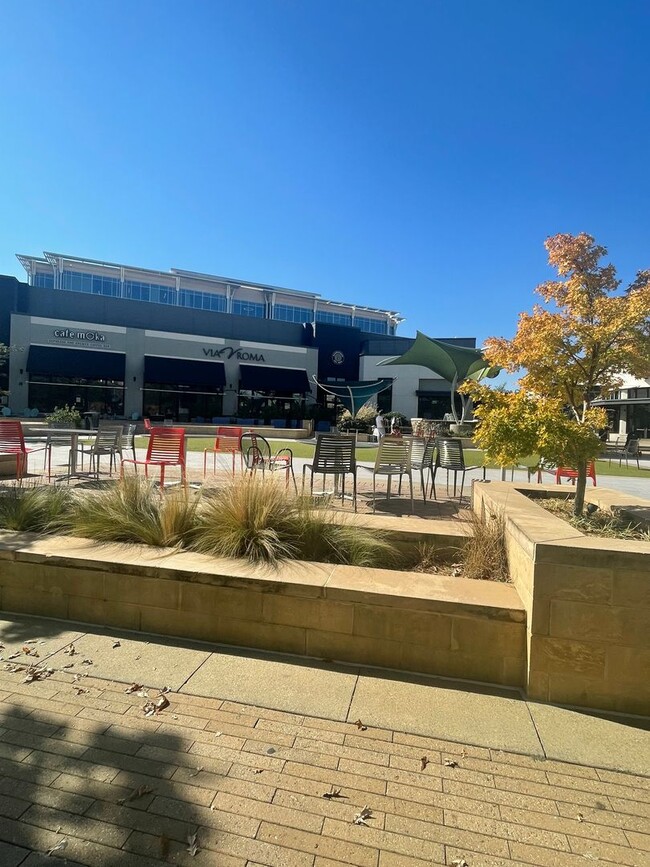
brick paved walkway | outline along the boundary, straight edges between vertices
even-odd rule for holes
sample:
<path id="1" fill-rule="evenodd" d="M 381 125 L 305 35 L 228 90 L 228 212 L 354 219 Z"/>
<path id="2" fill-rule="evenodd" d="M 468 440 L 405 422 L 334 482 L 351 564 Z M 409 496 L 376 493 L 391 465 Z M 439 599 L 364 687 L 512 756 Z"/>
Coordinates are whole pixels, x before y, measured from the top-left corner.
<path id="1" fill-rule="evenodd" d="M 6 658 L 0 673 L 0 866 L 52 865 L 46 851 L 71 863 L 107 867 L 145 867 L 167 863 L 220 867 L 427 867 L 453 864 L 480 867 L 521 864 L 581 867 L 593 861 L 633 867 L 650 866 L 650 779 L 409 735 L 182 694 L 167 693 L 170 705 L 149 719 L 141 707 L 159 694 L 126 694 L 124 684 L 57 671 L 45 680 L 24 684 L 25 672 L 6 670 Z M 371 811 L 365 825 L 353 824 L 363 807 Z"/>

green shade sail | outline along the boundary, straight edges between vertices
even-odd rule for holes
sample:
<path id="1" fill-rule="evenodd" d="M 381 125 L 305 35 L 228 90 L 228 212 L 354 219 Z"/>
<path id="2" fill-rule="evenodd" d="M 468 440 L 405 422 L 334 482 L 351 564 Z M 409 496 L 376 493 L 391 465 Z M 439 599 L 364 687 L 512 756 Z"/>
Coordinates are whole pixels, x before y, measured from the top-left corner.
<path id="1" fill-rule="evenodd" d="M 470 409 L 470 400 L 460 393 L 462 408 L 462 417 L 459 421 L 456 411 L 454 398 L 458 383 L 469 378 L 478 381 L 484 378 L 495 378 L 502 368 L 490 366 L 480 350 L 451 344 L 431 338 L 418 331 L 413 345 L 401 356 L 387 359 L 378 363 L 378 365 L 417 365 L 427 368 L 451 383 L 451 411 L 456 423 L 465 421 Z"/>
<path id="2" fill-rule="evenodd" d="M 319 383 L 314 376 L 314 381 L 322 390 L 336 397 L 354 417 L 365 404 L 379 393 L 390 387 L 393 382 L 392 377 L 374 381 L 370 381 L 339 383 Z"/>
<path id="3" fill-rule="evenodd" d="M 413 346 L 401 356 L 379 362 L 378 365 L 408 364 L 423 366 L 452 383 L 468 379 L 480 380 L 485 377 L 492 378 L 498 375 L 500 368 L 490 366 L 480 350 L 451 344 L 431 338 L 418 331 Z"/>

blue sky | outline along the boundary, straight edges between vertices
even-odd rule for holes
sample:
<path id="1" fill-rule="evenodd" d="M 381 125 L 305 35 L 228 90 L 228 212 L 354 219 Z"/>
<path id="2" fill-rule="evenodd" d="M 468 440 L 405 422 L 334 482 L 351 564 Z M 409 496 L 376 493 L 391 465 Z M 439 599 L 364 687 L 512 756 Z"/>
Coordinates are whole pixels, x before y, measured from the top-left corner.
<path id="1" fill-rule="evenodd" d="M 650 263 L 650 66 L 647 61 L 650 9 L 646 2 L 493 2 L 401 0 L 253 0 L 68 2 L 3 0 L 3 40 L 0 62 L 0 239 L 0 272 L 24 276 L 13 254 L 49 250 L 163 269 L 178 267 L 320 292 L 331 298 L 400 310 L 407 319 L 399 333 L 410 336 L 418 328 L 433 336 L 512 336 L 518 311 L 531 307 L 533 286 L 549 276 L 542 242 L 550 233 L 588 231 L 606 245 L 624 280 Z"/>

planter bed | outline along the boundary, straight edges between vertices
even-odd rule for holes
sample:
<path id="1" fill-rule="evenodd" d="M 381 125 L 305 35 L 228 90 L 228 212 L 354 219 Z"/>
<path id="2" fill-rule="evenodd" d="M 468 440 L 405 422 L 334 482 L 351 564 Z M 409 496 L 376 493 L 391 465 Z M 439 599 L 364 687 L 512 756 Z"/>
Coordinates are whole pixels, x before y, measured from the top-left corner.
<path id="1" fill-rule="evenodd" d="M 88 623 L 327 659 L 513 686 L 524 684 L 526 614 L 513 586 L 444 576 L 296 561 L 283 563 L 276 569 L 186 552 L 131 544 L 103 545 L 84 539 L 4 532 L 0 534 L 0 608 L 4 611 L 61 618 Z"/>

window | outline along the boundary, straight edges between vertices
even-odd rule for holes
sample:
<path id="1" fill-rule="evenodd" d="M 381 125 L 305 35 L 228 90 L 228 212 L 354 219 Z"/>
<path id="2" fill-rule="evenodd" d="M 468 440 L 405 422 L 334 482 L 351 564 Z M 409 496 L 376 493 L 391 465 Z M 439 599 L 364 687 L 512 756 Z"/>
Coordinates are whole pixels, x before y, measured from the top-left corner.
<path id="1" fill-rule="evenodd" d="M 64 290 L 113 297 L 120 297 L 121 293 L 121 282 L 118 278 L 81 272 L 67 270 L 63 270 L 62 275 L 61 288 Z"/>
<path id="2" fill-rule="evenodd" d="M 336 313 L 329 311 L 322 311 L 318 310 L 316 314 L 316 321 L 331 324 L 347 326 L 352 326 L 352 316 L 348 314 Z"/>
<path id="3" fill-rule="evenodd" d="M 388 334 L 387 321 L 378 319 L 372 319 L 367 317 L 355 316 L 354 322 L 355 326 L 365 332 L 381 334 Z"/>
<path id="4" fill-rule="evenodd" d="M 254 317 L 259 318 L 265 318 L 265 305 L 258 303 L 246 301 L 240 301 L 234 300 L 232 307 L 232 312 L 237 315 Z"/>
<path id="5" fill-rule="evenodd" d="M 185 289 L 180 289 L 179 306 L 211 311 L 218 312 L 226 312 L 226 300 L 225 296 L 214 293 Z"/>
<path id="6" fill-rule="evenodd" d="M 130 280 L 124 281 L 124 297 L 133 300 L 147 301 L 153 303 L 165 304 L 174 306 L 178 303 L 175 288 L 159 284 Z"/>
<path id="7" fill-rule="evenodd" d="M 54 288 L 54 275 L 50 272 L 36 272 L 33 277 L 33 286 L 41 288 L 52 289 Z"/>
<path id="8" fill-rule="evenodd" d="M 312 309 L 282 304 L 275 304 L 273 318 L 276 320 L 299 323 L 311 322 L 314 318 Z"/>

